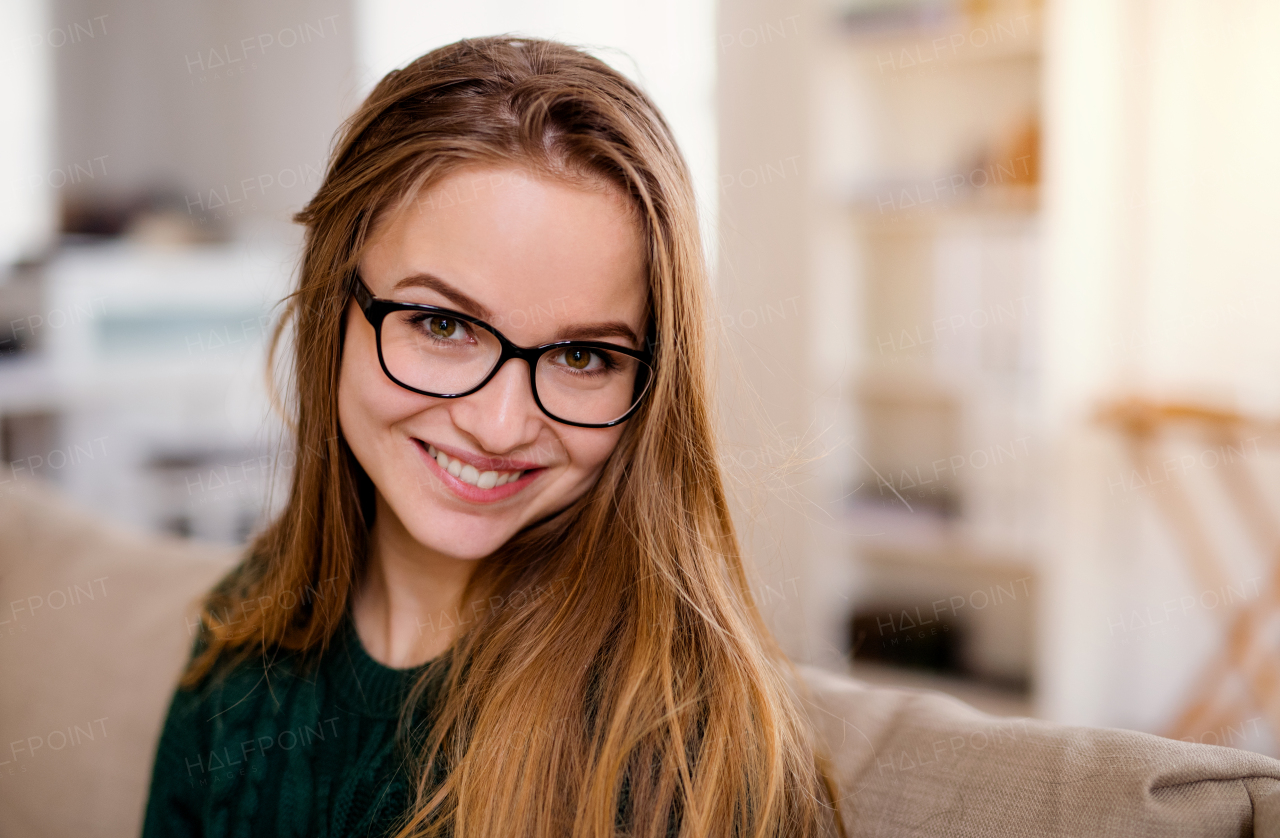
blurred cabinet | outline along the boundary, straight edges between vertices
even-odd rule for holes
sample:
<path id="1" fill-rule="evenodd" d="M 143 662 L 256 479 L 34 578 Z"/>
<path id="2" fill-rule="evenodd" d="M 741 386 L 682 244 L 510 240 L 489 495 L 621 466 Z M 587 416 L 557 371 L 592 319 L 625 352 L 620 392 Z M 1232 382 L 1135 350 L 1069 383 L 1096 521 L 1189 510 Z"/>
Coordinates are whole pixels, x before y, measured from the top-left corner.
<path id="1" fill-rule="evenodd" d="M 279 428 L 271 414 L 265 382 L 265 349 L 294 265 L 292 247 L 248 243 L 160 249 L 115 241 L 62 249 L 40 269 L 40 299 L 12 324 L 23 349 L 0 356 L 0 452 L 6 464 L 0 471 L 0 491 L 26 474 L 53 480 L 87 506 L 135 526 L 222 541 L 241 541 L 262 518 L 277 465 L 288 465 L 279 448 Z"/>

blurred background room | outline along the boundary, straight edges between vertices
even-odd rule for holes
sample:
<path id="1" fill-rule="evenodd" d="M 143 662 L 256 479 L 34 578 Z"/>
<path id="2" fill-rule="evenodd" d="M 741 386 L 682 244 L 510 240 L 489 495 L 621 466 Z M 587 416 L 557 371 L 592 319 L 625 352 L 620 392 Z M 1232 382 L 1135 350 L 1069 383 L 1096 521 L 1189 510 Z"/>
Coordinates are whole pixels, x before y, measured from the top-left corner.
<path id="1" fill-rule="evenodd" d="M 270 515 L 294 458 L 265 385 L 265 349 L 296 266 L 301 233 L 289 220 L 317 188 L 334 131 L 381 76 L 429 49 L 468 36 L 514 32 L 580 43 L 643 84 L 667 115 L 694 174 L 715 285 L 726 472 L 756 577 L 753 594 L 791 656 L 875 681 L 945 690 L 992 712 L 1123 728 L 1280 754 L 1280 331 L 1280 156 L 1273 151 L 1280 124 L 1280 4 L 1263 0 L 734 0 L 417 2 L 413 0 L 191 0 L 8 0 L 0 6 L 5 124 L 0 144 L 0 490 L 18 492 L 28 477 L 48 479 L 80 505 L 132 528 L 240 544 Z"/>

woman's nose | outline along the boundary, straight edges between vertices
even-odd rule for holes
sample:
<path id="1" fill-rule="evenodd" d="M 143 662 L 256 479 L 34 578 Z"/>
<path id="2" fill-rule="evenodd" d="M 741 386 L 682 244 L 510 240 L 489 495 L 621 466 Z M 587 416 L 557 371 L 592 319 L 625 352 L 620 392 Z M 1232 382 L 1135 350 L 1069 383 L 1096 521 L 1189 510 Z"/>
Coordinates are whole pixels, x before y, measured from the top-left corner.
<path id="1" fill-rule="evenodd" d="M 453 423 L 461 430 L 473 437 L 487 452 L 501 455 L 536 439 L 542 424 L 542 414 L 533 398 L 527 363 L 518 359 L 512 359 L 507 361 L 489 382 L 476 393 L 454 400 L 450 412 Z"/>

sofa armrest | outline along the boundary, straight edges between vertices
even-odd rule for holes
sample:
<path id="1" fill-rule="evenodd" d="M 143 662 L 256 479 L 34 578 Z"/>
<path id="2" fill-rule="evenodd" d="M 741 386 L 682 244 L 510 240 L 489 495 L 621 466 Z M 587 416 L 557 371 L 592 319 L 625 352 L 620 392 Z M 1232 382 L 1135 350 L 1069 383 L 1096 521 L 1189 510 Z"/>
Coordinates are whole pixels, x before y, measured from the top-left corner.
<path id="1" fill-rule="evenodd" d="M 0 814 L 0 836 L 138 835 L 155 749 L 167 706 L 192 644 L 197 599 L 236 561 L 236 549 L 127 532 L 73 507 L 43 482 L 24 478 L 0 489 Z"/>
<path id="2" fill-rule="evenodd" d="M 1247 751 L 1175 741 L 1139 732 L 1062 726 L 1037 720 L 988 716 L 948 696 L 932 692 L 870 687 L 849 677 L 801 666 L 810 715 L 829 749 L 844 815 L 857 836 L 949 836 L 959 838 L 1013 835 L 1058 836 L 1237 836 L 1254 834 L 1280 837 L 1280 761 Z"/>

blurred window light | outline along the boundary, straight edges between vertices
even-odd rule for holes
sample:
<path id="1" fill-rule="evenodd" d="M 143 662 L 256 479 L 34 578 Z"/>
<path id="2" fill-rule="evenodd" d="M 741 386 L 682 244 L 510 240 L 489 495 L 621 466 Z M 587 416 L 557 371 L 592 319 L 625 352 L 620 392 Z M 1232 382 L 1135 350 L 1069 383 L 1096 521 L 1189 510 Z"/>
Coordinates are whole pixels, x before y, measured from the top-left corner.
<path id="1" fill-rule="evenodd" d="M 716 7 L 712 0 L 661 0 L 649 3 L 601 3 L 588 0 L 549 0 L 537 3 L 502 0 L 473 4 L 409 0 L 355 0 L 357 70 L 364 92 L 370 89 L 384 74 L 430 50 L 465 37 L 512 34 L 555 39 L 583 47 L 639 83 L 651 95 L 670 124 L 693 175 L 709 263 L 714 264 L 714 223 L 717 207 L 717 170 L 715 113 Z"/>
<path id="2" fill-rule="evenodd" d="M 0 202 L 0 265 L 8 265 L 41 252 L 51 240 L 55 223 L 54 190 L 47 174 L 52 167 L 48 156 L 52 135 L 52 92 L 50 51 L 57 39 L 56 33 L 52 39 L 44 0 L 5 0 L 0 6 L 0 33 L 5 33 L 5 42 L 0 52 L 0 75 L 6 82 L 0 89 L 0 111 L 6 115 L 4 131 L 0 131 L 0 179 L 6 199 Z"/>

